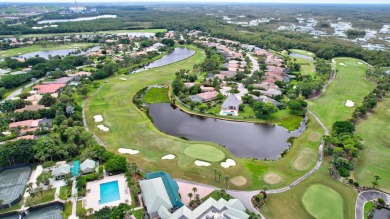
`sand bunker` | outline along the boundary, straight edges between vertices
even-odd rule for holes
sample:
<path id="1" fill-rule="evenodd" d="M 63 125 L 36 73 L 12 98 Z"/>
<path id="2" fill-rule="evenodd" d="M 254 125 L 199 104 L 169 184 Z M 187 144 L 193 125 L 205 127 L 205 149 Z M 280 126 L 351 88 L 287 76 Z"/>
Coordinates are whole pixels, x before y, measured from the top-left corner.
<path id="1" fill-rule="evenodd" d="M 101 130 L 105 132 L 109 131 L 109 128 L 104 126 L 105 125 L 97 125 L 97 127 Z"/>
<path id="2" fill-rule="evenodd" d="M 231 159 L 227 159 L 225 162 L 221 162 L 221 166 L 225 168 L 228 168 L 232 166 L 236 166 L 236 162 L 235 161 Z"/>
<path id="3" fill-rule="evenodd" d="M 346 107 L 354 107 L 354 102 L 350 100 L 347 100 L 345 104 Z"/>
<path id="4" fill-rule="evenodd" d="M 281 182 L 282 178 L 280 175 L 274 173 L 270 173 L 265 175 L 264 174 L 263 181 L 266 182 L 268 184 L 276 184 L 280 182 Z"/>
<path id="5" fill-rule="evenodd" d="M 361 62 L 357 62 L 357 63 L 363 65 L 361 64 L 365 64 Z"/>
<path id="6" fill-rule="evenodd" d="M 160 159 L 165 160 L 171 160 L 175 158 L 175 155 L 171 154 L 168 154 L 164 156 Z"/>
<path id="7" fill-rule="evenodd" d="M 194 162 L 196 166 L 209 166 L 212 165 L 208 162 L 197 160 Z"/>
<path id="8" fill-rule="evenodd" d="M 103 120 L 103 119 L 102 115 L 96 115 L 92 117 L 95 119 L 95 122 L 102 122 Z"/>
<path id="9" fill-rule="evenodd" d="M 342 63 L 339 64 L 342 66 L 348 66 L 346 64 Z"/>
<path id="10" fill-rule="evenodd" d="M 120 80 L 124 81 L 128 80 L 125 78 L 120 78 Z"/>
<path id="11" fill-rule="evenodd" d="M 301 171 L 310 168 L 311 164 L 313 164 L 316 160 L 316 153 L 314 150 L 307 148 L 305 148 L 300 152 L 298 156 L 293 163 L 293 167 L 296 169 Z"/>
<path id="12" fill-rule="evenodd" d="M 135 150 L 126 148 L 120 148 L 119 147 L 118 152 L 122 154 L 127 154 L 134 155 L 139 153 L 139 150 Z"/>
<path id="13" fill-rule="evenodd" d="M 246 184 L 247 183 L 247 179 L 245 177 L 241 176 L 236 176 L 230 179 L 231 183 L 237 186 L 242 186 Z"/>

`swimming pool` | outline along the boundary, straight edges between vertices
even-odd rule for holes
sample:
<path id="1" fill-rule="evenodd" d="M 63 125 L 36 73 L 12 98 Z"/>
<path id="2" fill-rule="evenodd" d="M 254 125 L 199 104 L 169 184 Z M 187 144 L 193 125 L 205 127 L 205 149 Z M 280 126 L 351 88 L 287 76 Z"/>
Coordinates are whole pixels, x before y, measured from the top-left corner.
<path id="1" fill-rule="evenodd" d="M 117 180 L 115 181 L 109 182 L 101 184 L 100 185 L 100 197 L 99 204 L 103 204 L 114 201 L 120 200 L 119 189 L 118 181 Z"/>
<path id="2" fill-rule="evenodd" d="M 73 165 L 71 169 L 72 169 L 72 176 L 78 176 L 79 174 L 80 164 L 79 160 L 75 160 L 77 161 L 74 161 Z"/>

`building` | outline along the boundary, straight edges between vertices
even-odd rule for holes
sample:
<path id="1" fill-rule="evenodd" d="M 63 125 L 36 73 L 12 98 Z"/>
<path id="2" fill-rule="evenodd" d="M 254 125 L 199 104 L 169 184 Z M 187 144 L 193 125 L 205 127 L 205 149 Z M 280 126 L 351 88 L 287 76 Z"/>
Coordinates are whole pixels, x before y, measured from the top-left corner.
<path id="1" fill-rule="evenodd" d="M 215 88 L 213 87 L 208 87 L 202 86 L 200 88 L 202 93 L 203 92 L 210 92 L 215 91 Z"/>
<path id="2" fill-rule="evenodd" d="M 238 99 L 237 98 L 234 94 L 230 94 L 226 100 L 224 102 L 221 107 L 221 110 L 220 115 L 225 115 L 238 116 L 239 106 L 241 103 L 242 105 L 242 101 Z"/>
<path id="3" fill-rule="evenodd" d="M 63 178 L 70 173 L 71 169 L 71 168 L 68 164 L 64 163 L 66 164 L 62 164 L 54 169 L 53 172 L 53 177 L 54 175 L 56 179 L 61 179 Z"/>
<path id="4" fill-rule="evenodd" d="M 248 219 L 249 215 L 245 213 L 246 208 L 243 205 L 238 199 L 232 199 L 228 201 L 222 198 L 217 201 L 213 198 L 209 198 L 195 209 L 193 211 L 186 206 L 181 207 L 172 214 L 168 209 L 163 206 L 159 207 L 158 213 L 159 217 L 163 219 L 197 219 L 201 218 L 210 219 L 214 218 L 217 219 Z"/>
<path id="5" fill-rule="evenodd" d="M 194 102 L 207 102 L 212 101 L 216 99 L 217 99 L 217 97 L 219 93 L 220 92 L 214 91 L 210 91 L 212 92 L 207 92 L 201 93 L 194 95 L 190 96 L 190 99 Z"/>
<path id="6" fill-rule="evenodd" d="M 80 166 L 80 170 L 81 170 L 83 174 L 86 174 L 94 172 L 96 167 L 96 162 L 92 160 L 88 159 L 84 161 Z"/>
<path id="7" fill-rule="evenodd" d="M 271 103 L 277 107 L 279 107 L 283 105 L 281 102 L 275 100 L 264 95 L 259 96 L 259 97 L 253 95 L 251 96 L 255 99 L 254 100 L 265 103 Z"/>
<path id="8" fill-rule="evenodd" d="M 92 73 L 83 71 L 78 72 L 73 74 L 66 74 L 70 77 L 74 77 L 79 76 L 81 77 L 82 76 L 91 76 Z"/>
<path id="9" fill-rule="evenodd" d="M 58 92 L 60 89 L 66 86 L 66 84 L 41 84 L 33 87 L 33 91 L 34 91 L 38 94 L 44 94 L 48 93 L 50 94 Z"/>
<path id="10" fill-rule="evenodd" d="M 74 77 L 63 77 L 59 78 L 54 81 L 43 82 L 45 83 L 43 84 L 67 84 L 74 79 L 72 78 Z"/>
<path id="11" fill-rule="evenodd" d="M 18 109 L 13 112 L 17 112 L 32 111 L 37 111 L 41 109 L 45 109 L 45 106 L 43 105 L 26 105 L 24 108 Z"/>
<path id="12" fill-rule="evenodd" d="M 164 172 L 154 172 L 146 175 L 146 179 L 139 182 L 142 194 L 142 199 L 147 212 L 150 218 L 159 218 L 158 212 L 160 207 L 164 207 L 168 211 L 175 208 L 179 208 L 183 206 L 178 192 L 179 188 L 176 182 L 172 179 L 170 175 Z"/>
<path id="13" fill-rule="evenodd" d="M 11 128 L 15 128 L 19 127 L 21 128 L 20 131 L 21 134 L 24 134 L 28 132 L 33 132 L 37 130 L 42 126 L 42 128 L 48 127 L 46 126 L 51 123 L 52 120 L 50 119 L 38 119 L 36 120 L 27 120 L 16 122 L 11 123 L 8 125 L 10 129 Z"/>

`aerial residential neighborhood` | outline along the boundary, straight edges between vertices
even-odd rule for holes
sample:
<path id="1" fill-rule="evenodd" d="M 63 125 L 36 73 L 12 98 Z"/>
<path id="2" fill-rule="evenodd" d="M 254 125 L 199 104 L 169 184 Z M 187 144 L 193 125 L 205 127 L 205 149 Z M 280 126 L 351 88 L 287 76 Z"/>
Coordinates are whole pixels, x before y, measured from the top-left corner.
<path id="1" fill-rule="evenodd" d="M 390 78 L 390 5 L 385 0 L 329 1 L 325 0 L 303 1 L 282 0 L 277 3 L 262 1 L 149 1 L 131 2 L 122 0 L 110 1 L 77 0 L 73 2 L 34 0 L 5 0 L 0 3 L 0 219 L 258 219 L 262 218 L 325 219 L 382 219 L 390 217 L 390 156 L 388 135 Z"/>

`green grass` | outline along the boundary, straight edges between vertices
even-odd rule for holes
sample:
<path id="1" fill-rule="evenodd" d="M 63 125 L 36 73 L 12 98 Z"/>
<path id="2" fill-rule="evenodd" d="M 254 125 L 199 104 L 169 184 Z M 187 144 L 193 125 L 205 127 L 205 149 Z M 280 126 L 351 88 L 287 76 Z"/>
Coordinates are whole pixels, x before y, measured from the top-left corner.
<path id="1" fill-rule="evenodd" d="M 97 44 L 89 43 L 73 43 L 71 44 L 67 44 L 57 45 L 49 47 L 44 47 L 40 45 L 35 45 L 23 47 L 12 49 L 0 51 L 0 56 L 1 58 L 19 55 L 28 53 L 41 51 L 46 50 L 54 50 L 79 48 L 83 48 L 95 45 Z"/>
<path id="2" fill-rule="evenodd" d="M 36 192 L 34 197 L 28 197 L 25 204 L 27 206 L 32 206 L 37 205 L 43 203 L 49 202 L 54 200 L 54 196 L 56 189 L 52 189 L 50 190 L 45 190 L 42 194 L 38 192 L 37 193 Z"/>
<path id="3" fill-rule="evenodd" d="M 14 211 L 20 209 L 22 205 L 23 201 L 23 199 L 20 201 L 15 205 L 10 208 L 0 210 L 0 214 Z"/>
<path id="4" fill-rule="evenodd" d="M 78 35 L 97 34 L 109 34 L 128 33 L 138 32 L 147 33 L 151 33 L 164 32 L 167 30 L 165 29 L 141 29 L 137 30 L 115 30 L 107 31 L 87 32 L 81 32 L 61 33 L 57 33 L 39 34 L 35 34 L 15 35 L 0 35 L 0 37 L 11 37 L 15 36 L 25 38 L 36 37 L 40 37 L 59 36 Z"/>
<path id="5" fill-rule="evenodd" d="M 228 200 L 232 199 L 232 196 L 231 196 L 225 192 L 223 192 L 219 190 L 215 190 L 209 194 L 203 198 L 202 197 L 202 201 L 206 201 L 207 199 L 212 198 L 216 200 L 217 201 L 221 198 L 223 198 L 228 201 Z"/>
<path id="6" fill-rule="evenodd" d="M 157 103 L 169 102 L 168 92 L 168 88 L 160 88 L 152 87 L 146 92 L 143 98 L 144 102 L 152 104 Z"/>
<path id="7" fill-rule="evenodd" d="M 188 47 L 198 52 L 193 56 L 180 62 L 126 76 L 120 75 L 107 80 L 96 94 L 91 96 L 85 105 L 85 113 L 88 126 L 105 144 L 109 150 L 117 154 L 117 149 L 122 147 L 140 150 L 139 155 L 126 155 L 129 162 L 136 162 L 140 168 L 150 171 L 166 171 L 176 178 L 204 183 L 220 187 L 224 187 L 224 182 L 214 182 L 214 167 L 223 171 L 223 175 L 228 175 L 232 178 L 236 176 L 244 176 L 249 182 L 243 186 L 239 187 L 231 185 L 231 189 L 257 189 L 262 188 L 266 185 L 272 188 L 278 188 L 287 185 L 308 171 L 297 170 L 293 166 L 294 161 L 305 147 L 316 152 L 314 156 L 308 157 L 307 165 L 310 169 L 315 165 L 320 138 L 313 140 L 310 136 L 314 133 L 322 137 L 323 132 L 318 123 L 310 116 L 307 131 L 297 138 L 286 156 L 276 161 L 264 161 L 238 158 L 232 155 L 229 150 L 214 143 L 206 142 L 189 141 L 162 133 L 153 124 L 144 112 L 138 109 L 131 100 L 138 91 L 150 85 L 163 84 L 170 85 L 175 77 L 175 73 L 181 69 L 191 69 L 194 64 L 202 63 L 204 56 L 204 52 L 196 47 L 190 46 Z M 210 167 L 198 167 L 194 165 L 195 158 L 187 156 L 184 152 L 186 148 L 193 145 L 203 145 L 218 149 L 224 153 L 226 158 L 233 158 L 238 165 L 227 169 L 222 168 L 219 162 L 212 162 Z M 278 173 L 284 180 L 278 185 L 269 185 L 262 181 L 263 176 L 269 172 Z M 105 118 L 104 125 L 110 128 L 110 132 L 102 132 L 96 126 L 93 116 L 99 114 Z M 175 160 L 161 160 L 162 156 L 172 153 L 176 155 Z M 281 116 L 289 117 L 291 112 L 281 111 Z M 121 77 L 125 77 L 129 80 L 118 82 Z"/>
<path id="8" fill-rule="evenodd" d="M 293 62 L 295 62 L 301 65 L 301 68 L 299 72 L 303 75 L 310 75 L 314 76 L 315 74 L 315 68 L 312 60 L 301 58 L 296 57 L 292 57 L 291 56 L 292 60 L 296 60 Z"/>
<path id="9" fill-rule="evenodd" d="M 362 142 L 365 146 L 359 157 L 355 165 L 355 169 L 352 175 L 355 180 L 360 183 L 361 186 L 372 186 L 373 176 L 378 175 L 382 178 L 379 182 L 378 188 L 387 192 L 390 192 L 390 173 L 389 169 L 390 163 L 390 134 L 389 136 L 390 120 L 390 98 L 385 98 L 374 108 L 374 112 L 368 116 L 368 118 L 361 121 L 359 123 L 356 127 L 356 133 L 363 138 Z"/>
<path id="10" fill-rule="evenodd" d="M 303 204 L 308 212 L 313 216 L 318 219 L 326 219 L 330 217 L 334 219 L 343 219 L 343 200 L 340 194 L 331 188 L 328 187 L 321 184 L 312 184 L 303 195 L 302 200 Z"/>
<path id="11" fill-rule="evenodd" d="M 364 219 L 368 219 L 368 213 L 375 207 L 375 203 L 372 201 L 368 201 L 370 202 L 366 202 L 364 206 Z"/>
<path id="12" fill-rule="evenodd" d="M 70 186 L 62 186 L 61 185 L 60 190 L 59 198 L 63 200 L 67 200 L 68 198 L 68 191 L 72 189 L 71 188 Z"/>
<path id="13" fill-rule="evenodd" d="M 144 216 L 144 210 L 142 209 L 140 209 L 135 211 L 134 210 L 133 215 L 134 215 L 136 219 L 143 219 L 144 218 L 143 214 Z"/>
<path id="14" fill-rule="evenodd" d="M 68 201 L 70 202 L 65 202 L 64 207 L 64 218 L 67 218 L 72 215 L 72 210 L 73 206 L 72 202 Z"/>
<path id="15" fill-rule="evenodd" d="M 366 65 L 359 65 L 357 62 L 362 60 L 350 58 L 336 58 L 338 72 L 336 78 L 331 82 L 326 91 L 322 96 L 316 99 L 309 101 L 308 108 L 318 115 L 321 120 L 329 130 L 335 121 L 346 120 L 350 118 L 354 109 L 362 103 L 364 97 L 375 88 L 375 84 L 373 82 L 366 80 L 365 75 Z M 355 102 L 355 107 L 346 107 L 344 103 L 348 100 Z M 340 63 L 346 64 L 348 66 L 341 66 Z"/>
<path id="16" fill-rule="evenodd" d="M 190 157 L 205 161 L 213 162 L 217 162 L 222 160 L 223 158 L 224 160 L 225 155 L 222 151 L 217 148 L 199 144 L 195 144 L 188 147 L 184 150 L 184 154 Z"/>
<path id="17" fill-rule="evenodd" d="M 282 193 L 269 195 L 267 203 L 260 209 L 266 218 L 288 218 L 311 219 L 315 217 L 318 218 L 355 218 L 355 201 L 357 197 L 357 193 L 349 186 L 339 182 L 329 176 L 328 171 L 328 164 L 329 160 L 325 159 L 319 170 L 308 178 L 292 188 L 292 189 Z M 306 193 L 312 185 L 317 186 L 321 186 L 321 188 L 325 188 L 325 191 L 319 190 L 314 187 L 315 190 L 311 191 L 307 195 Z M 324 215 L 328 207 L 332 213 L 328 215 Z M 312 201 L 313 203 L 306 204 L 310 210 L 305 209 L 305 202 Z M 331 192 L 332 196 L 328 196 L 327 192 Z M 316 207 L 318 204 L 323 206 Z"/>
<path id="18" fill-rule="evenodd" d="M 290 52 L 299 54 L 308 56 L 313 57 L 317 56 L 313 53 L 308 51 L 297 49 L 289 49 Z"/>

